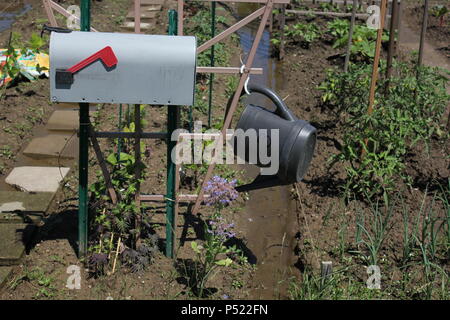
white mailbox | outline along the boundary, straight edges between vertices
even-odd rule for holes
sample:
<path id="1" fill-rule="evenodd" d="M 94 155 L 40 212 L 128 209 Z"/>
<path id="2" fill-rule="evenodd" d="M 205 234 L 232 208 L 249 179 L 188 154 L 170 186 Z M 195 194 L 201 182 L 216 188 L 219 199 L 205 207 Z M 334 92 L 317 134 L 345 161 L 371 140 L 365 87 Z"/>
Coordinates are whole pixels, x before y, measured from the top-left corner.
<path id="1" fill-rule="evenodd" d="M 88 32 L 74 32 L 62 33 L 52 32 L 50 39 L 50 79 L 51 101 L 56 102 L 120 103 L 164 105 L 192 105 L 194 100 L 194 93 L 196 70 L 196 37 L 110 33 Z"/>

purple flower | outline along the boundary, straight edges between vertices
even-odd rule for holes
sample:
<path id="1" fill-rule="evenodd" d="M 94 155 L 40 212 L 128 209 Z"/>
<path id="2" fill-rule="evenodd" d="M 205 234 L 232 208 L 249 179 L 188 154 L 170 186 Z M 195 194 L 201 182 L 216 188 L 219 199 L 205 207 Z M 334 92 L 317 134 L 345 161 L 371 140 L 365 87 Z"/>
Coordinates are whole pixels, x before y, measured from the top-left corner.
<path id="1" fill-rule="evenodd" d="M 225 178 L 218 176 L 214 176 L 211 180 L 206 183 L 208 184 L 204 187 L 204 191 L 210 195 L 205 199 L 205 203 L 210 206 L 224 206 L 229 204 L 238 197 L 238 193 L 235 188 L 237 181 L 236 179 L 229 181 Z"/>
<path id="2" fill-rule="evenodd" d="M 207 232 L 211 234 L 215 237 L 220 239 L 221 241 L 225 241 L 236 236 L 236 233 L 232 230 L 236 224 L 232 223 L 227 223 L 223 217 L 218 217 L 213 220 L 208 221 L 211 228 L 207 228 Z"/>

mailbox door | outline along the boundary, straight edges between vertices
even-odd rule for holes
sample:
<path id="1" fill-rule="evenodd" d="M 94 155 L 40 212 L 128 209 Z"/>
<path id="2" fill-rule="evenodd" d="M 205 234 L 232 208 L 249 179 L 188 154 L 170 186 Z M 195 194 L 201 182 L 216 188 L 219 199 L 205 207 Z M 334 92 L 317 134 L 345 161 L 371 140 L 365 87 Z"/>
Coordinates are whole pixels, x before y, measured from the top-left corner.
<path id="1" fill-rule="evenodd" d="M 196 37 L 110 33 L 75 32 L 63 33 L 52 32 L 50 40 L 50 73 L 51 101 L 58 102 L 120 103 L 164 105 L 193 105 L 196 68 Z M 118 61 L 113 66 L 109 66 L 98 58 L 72 74 L 66 71 L 109 45 Z M 71 77 L 71 82 L 66 80 Z"/>

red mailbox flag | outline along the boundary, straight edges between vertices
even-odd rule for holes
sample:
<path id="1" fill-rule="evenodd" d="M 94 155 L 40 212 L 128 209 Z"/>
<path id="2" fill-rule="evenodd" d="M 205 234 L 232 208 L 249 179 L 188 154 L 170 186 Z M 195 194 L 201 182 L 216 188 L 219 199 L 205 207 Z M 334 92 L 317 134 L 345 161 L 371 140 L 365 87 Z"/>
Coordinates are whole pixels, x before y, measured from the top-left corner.
<path id="1" fill-rule="evenodd" d="M 110 46 L 106 46 L 106 47 L 100 50 L 89 57 L 85 59 L 68 69 L 67 71 L 71 72 L 72 74 L 77 72 L 82 69 L 99 59 L 108 67 L 110 67 L 115 66 L 118 62 L 118 60 L 114 53 L 114 52 Z"/>

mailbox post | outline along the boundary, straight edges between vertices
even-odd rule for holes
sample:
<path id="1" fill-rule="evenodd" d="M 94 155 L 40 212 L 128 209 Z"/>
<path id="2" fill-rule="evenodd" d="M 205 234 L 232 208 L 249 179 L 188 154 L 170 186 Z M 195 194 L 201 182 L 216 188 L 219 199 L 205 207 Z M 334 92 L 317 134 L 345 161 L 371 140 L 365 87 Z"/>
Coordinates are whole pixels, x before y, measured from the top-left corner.
<path id="1" fill-rule="evenodd" d="M 79 106 L 79 163 L 79 207 L 78 228 L 79 232 L 78 253 L 81 258 L 87 254 L 88 233 L 88 146 L 89 112 L 89 103 L 80 103 Z M 90 0 L 81 0 L 81 19 L 80 23 L 81 31 L 88 32 L 90 31 Z"/>

